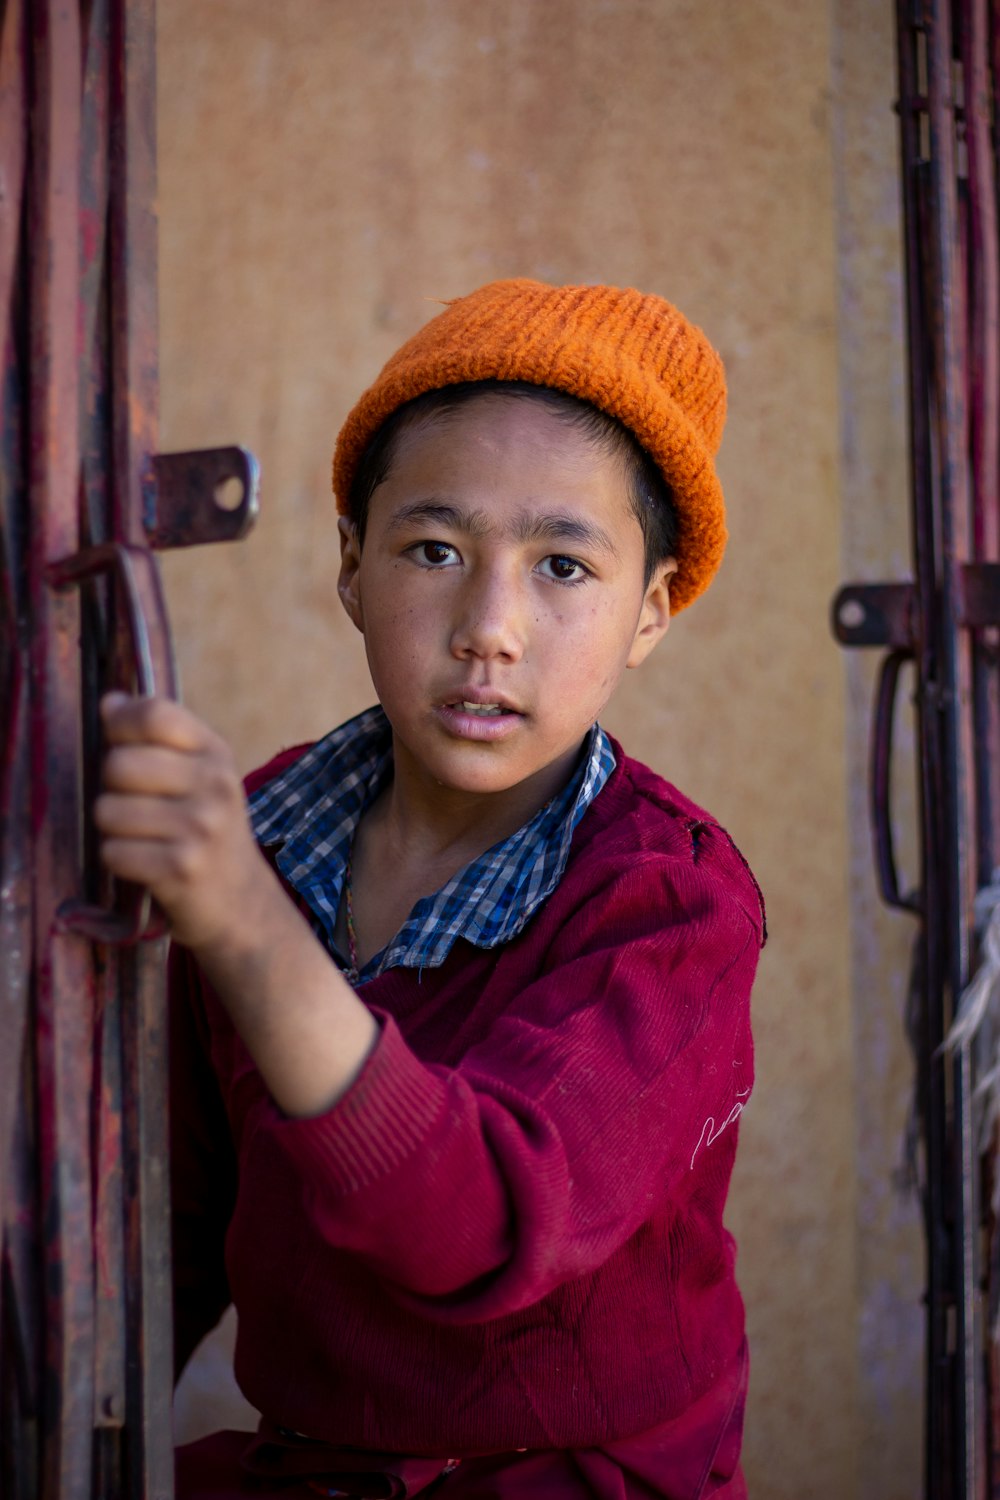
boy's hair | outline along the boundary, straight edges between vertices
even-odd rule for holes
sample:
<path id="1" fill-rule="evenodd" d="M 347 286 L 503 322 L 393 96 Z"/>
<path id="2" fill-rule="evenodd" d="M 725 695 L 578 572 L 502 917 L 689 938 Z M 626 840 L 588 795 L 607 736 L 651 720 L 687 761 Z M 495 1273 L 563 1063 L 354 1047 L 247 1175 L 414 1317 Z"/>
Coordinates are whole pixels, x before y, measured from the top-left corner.
<path id="1" fill-rule="evenodd" d="M 621 462 L 631 508 L 644 534 L 644 587 L 649 584 L 658 566 L 676 553 L 679 522 L 673 496 L 661 472 L 632 433 L 620 421 L 586 401 L 561 391 L 527 382 L 488 380 L 458 383 L 423 393 L 394 410 L 369 441 L 354 472 L 347 503 L 347 514 L 357 530 L 359 543 L 363 545 L 370 501 L 375 489 L 389 477 L 401 433 L 419 423 L 448 414 L 487 397 L 536 401 L 592 441 L 599 450 Z"/>
<path id="2" fill-rule="evenodd" d="M 338 435 L 333 466 L 333 488 L 341 515 L 351 511 L 355 472 L 369 444 L 395 411 L 424 394 L 471 382 L 523 382 L 578 398 L 625 426 L 659 470 L 673 500 L 677 515 L 676 568 L 670 587 L 671 611 L 676 614 L 707 588 L 721 560 L 726 540 L 724 501 L 714 462 L 725 420 L 726 388 L 721 360 L 702 332 L 662 297 L 629 289 L 593 285 L 554 287 L 529 279 L 496 281 L 450 303 L 396 352 L 350 411 Z"/>

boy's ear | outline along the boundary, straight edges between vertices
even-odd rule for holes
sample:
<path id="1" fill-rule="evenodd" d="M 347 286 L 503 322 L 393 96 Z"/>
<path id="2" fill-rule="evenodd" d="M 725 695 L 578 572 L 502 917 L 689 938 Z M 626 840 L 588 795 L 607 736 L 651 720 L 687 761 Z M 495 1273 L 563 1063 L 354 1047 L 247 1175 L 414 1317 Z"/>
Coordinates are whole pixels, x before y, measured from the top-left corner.
<path id="1" fill-rule="evenodd" d="M 360 545 L 355 524 L 347 517 L 341 516 L 338 521 L 340 536 L 341 560 L 337 589 L 341 602 L 351 620 L 359 631 L 364 632 L 360 587 Z"/>
<path id="2" fill-rule="evenodd" d="M 675 558 L 669 556 L 659 564 L 646 590 L 631 650 L 626 663 L 627 668 L 637 667 L 643 662 L 668 629 L 671 617 L 669 592 L 670 580 L 678 566 Z"/>

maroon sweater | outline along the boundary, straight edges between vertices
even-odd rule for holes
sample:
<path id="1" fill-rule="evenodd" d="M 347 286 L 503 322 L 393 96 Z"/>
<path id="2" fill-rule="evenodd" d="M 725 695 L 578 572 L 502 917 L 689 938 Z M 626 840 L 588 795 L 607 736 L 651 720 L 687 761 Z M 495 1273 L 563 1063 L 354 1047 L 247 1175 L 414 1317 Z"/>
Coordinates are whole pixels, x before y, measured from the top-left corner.
<path id="1" fill-rule="evenodd" d="M 490 953 L 459 940 L 441 968 L 387 971 L 359 991 L 381 1021 L 381 1038 L 350 1091 L 324 1116 L 292 1120 L 277 1109 L 220 1003 L 183 953 L 176 956 L 173 987 L 175 1234 L 178 1356 L 182 1362 L 232 1296 L 240 1316 L 235 1372 L 248 1399 L 274 1421 L 333 1443 L 395 1452 L 457 1456 L 527 1448 L 598 1448 L 666 1424 L 681 1455 L 690 1412 L 687 1461 L 707 1472 L 718 1446 L 737 1452 L 745 1366 L 742 1302 L 734 1279 L 734 1243 L 721 1222 L 742 1111 L 753 1083 L 748 999 L 764 931 L 759 891 L 742 857 L 720 826 L 618 746 L 619 765 L 576 829 L 568 868 L 554 893 L 514 942 Z"/>

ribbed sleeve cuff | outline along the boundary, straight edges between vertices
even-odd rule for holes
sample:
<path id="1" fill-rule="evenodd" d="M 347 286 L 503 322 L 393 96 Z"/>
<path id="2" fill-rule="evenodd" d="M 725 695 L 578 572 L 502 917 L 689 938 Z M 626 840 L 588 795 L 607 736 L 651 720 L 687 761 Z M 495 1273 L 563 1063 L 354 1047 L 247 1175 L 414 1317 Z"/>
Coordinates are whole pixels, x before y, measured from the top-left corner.
<path id="1" fill-rule="evenodd" d="M 325 1114 L 307 1119 L 282 1119 L 275 1129 L 276 1138 L 304 1176 L 322 1179 L 325 1191 L 346 1194 L 361 1191 L 396 1170 L 420 1145 L 447 1108 L 445 1082 L 411 1053 L 392 1018 L 381 1017 L 381 1036 L 349 1091 Z"/>

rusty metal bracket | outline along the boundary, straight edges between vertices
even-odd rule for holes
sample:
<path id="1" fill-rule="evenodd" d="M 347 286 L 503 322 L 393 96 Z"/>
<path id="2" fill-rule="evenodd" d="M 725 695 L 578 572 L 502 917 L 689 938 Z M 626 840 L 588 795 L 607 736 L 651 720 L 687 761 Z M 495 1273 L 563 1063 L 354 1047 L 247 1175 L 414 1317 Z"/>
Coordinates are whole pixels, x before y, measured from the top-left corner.
<path id="1" fill-rule="evenodd" d="M 887 646 L 894 650 L 912 650 L 915 643 L 914 617 L 916 593 L 911 583 L 846 584 L 835 595 L 832 606 L 832 631 L 839 643 L 848 647 Z"/>
<path id="2" fill-rule="evenodd" d="M 150 546 L 159 550 L 241 539 L 255 523 L 259 507 L 259 465 L 253 454 L 243 447 L 234 446 L 152 456 L 153 484 L 146 493 L 144 523 Z"/>
<path id="3" fill-rule="evenodd" d="M 89 547 L 47 566 L 46 579 L 58 591 L 106 573 L 112 573 L 120 589 L 138 693 L 147 697 L 158 693 L 176 697 L 176 677 L 164 602 L 155 560 L 145 548 L 112 542 Z M 110 910 L 76 899 L 63 902 L 57 913 L 58 928 L 75 932 L 108 945 L 125 946 L 163 936 L 163 921 L 155 915 L 148 890 L 118 881 L 118 901 Z"/>
<path id="4" fill-rule="evenodd" d="M 838 642 L 845 647 L 887 647 L 894 651 L 914 651 L 917 646 L 917 596 L 913 583 L 861 583 L 844 585 L 834 597 L 831 615 L 832 631 Z M 958 625 L 968 629 L 1000 628 L 1000 563 L 972 562 L 958 567 Z"/>
<path id="5" fill-rule="evenodd" d="M 880 666 L 869 753 L 870 769 L 869 778 L 870 816 L 877 874 L 882 898 L 891 908 L 920 912 L 922 899 L 917 892 L 903 892 L 899 887 L 891 824 L 891 775 L 893 756 L 893 730 L 897 689 L 902 669 L 912 659 L 916 649 L 916 591 L 912 583 L 845 584 L 835 595 L 831 610 L 833 635 L 846 647 L 890 647 Z"/>

